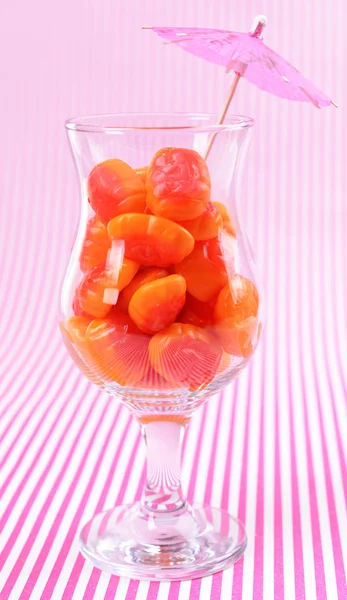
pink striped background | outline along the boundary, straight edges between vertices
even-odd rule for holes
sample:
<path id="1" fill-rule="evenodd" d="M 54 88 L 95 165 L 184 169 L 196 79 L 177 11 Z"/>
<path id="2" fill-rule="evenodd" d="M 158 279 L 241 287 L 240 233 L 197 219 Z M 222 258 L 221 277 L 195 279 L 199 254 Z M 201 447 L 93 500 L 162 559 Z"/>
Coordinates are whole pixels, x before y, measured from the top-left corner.
<path id="1" fill-rule="evenodd" d="M 0 235 L 1 288 L 0 519 L 0 600 L 30 599 L 139 600 L 345 600 L 347 560 L 346 383 L 347 217 L 345 191 L 347 186 L 345 28 L 347 9 L 344 0 L 263 1 L 261 7 L 253 0 L 235 3 L 228 0 L 160 0 L 83 0 L 7 2 L 2 8 L 0 45 L 2 89 Z M 126 412 L 82 378 L 64 350 L 56 326 L 59 286 L 70 250 L 78 217 L 77 182 L 65 138 L 63 120 L 71 115 L 119 111 L 158 110 L 216 111 L 229 85 L 222 71 L 166 45 L 139 27 L 144 24 L 210 26 L 247 30 L 260 9 L 270 18 L 265 41 L 289 59 L 339 104 L 340 108 L 319 111 L 310 106 L 290 104 L 268 96 L 242 83 L 233 110 L 256 117 L 256 127 L 245 180 L 244 223 L 254 248 L 267 295 L 268 317 L 264 340 L 250 367 L 224 395 L 211 401 L 196 416 L 188 431 L 184 448 L 184 476 L 190 498 L 226 508 L 245 522 L 250 542 L 245 556 L 232 570 L 193 582 L 152 584 L 111 577 L 91 568 L 78 554 L 77 531 L 96 511 L 138 497 L 144 479 L 144 455 L 137 428 Z"/>

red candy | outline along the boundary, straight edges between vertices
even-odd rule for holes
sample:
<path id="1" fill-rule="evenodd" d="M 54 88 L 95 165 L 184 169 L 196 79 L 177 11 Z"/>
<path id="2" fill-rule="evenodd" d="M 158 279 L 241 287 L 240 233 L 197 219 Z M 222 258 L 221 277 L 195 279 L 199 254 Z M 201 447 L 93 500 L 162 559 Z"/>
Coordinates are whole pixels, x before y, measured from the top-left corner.
<path id="1" fill-rule="evenodd" d="M 104 318 L 108 314 L 112 307 L 117 302 L 119 291 L 128 285 L 138 270 L 138 265 L 132 261 L 125 259 L 118 273 L 111 270 L 102 265 L 95 267 L 86 273 L 76 290 L 73 304 L 73 308 L 75 315 L 84 316 L 88 316 L 96 318 Z"/>
<path id="2" fill-rule="evenodd" d="M 90 204 L 102 222 L 106 224 L 114 217 L 122 213 L 143 212 L 146 205 L 145 187 L 140 175 L 135 172 L 128 164 L 118 159 L 110 159 L 96 165 L 91 172 L 88 179 L 88 195 Z"/>
<path id="3" fill-rule="evenodd" d="M 164 148 L 155 154 L 148 168 L 146 181 L 147 203 L 150 210 L 156 215 L 177 221 L 195 219 L 202 214 L 210 199 L 211 187 L 209 172 L 206 163 L 198 153 L 193 150 L 181 148 Z"/>
<path id="4" fill-rule="evenodd" d="M 81 269 L 84 273 L 94 267 L 106 262 L 108 252 L 111 247 L 111 241 L 108 234 L 106 226 L 102 223 L 98 217 L 94 215 L 88 222 L 85 236 L 80 256 L 80 265 Z"/>

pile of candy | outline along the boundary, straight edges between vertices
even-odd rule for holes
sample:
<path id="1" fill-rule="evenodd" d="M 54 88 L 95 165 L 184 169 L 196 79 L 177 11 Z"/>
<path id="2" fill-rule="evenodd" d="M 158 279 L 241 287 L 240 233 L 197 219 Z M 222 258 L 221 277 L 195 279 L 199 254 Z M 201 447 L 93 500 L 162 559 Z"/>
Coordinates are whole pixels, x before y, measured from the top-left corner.
<path id="1" fill-rule="evenodd" d="M 164 148 L 156 153 L 147 168 L 133 169 L 120 159 L 110 159 L 95 166 L 88 177 L 88 198 L 94 214 L 89 220 L 80 257 L 80 266 L 83 276 L 75 291 L 73 302 L 73 315 L 60 324 L 67 347 L 81 370 L 96 383 L 110 383 L 143 388 L 188 387 L 192 390 L 201 389 L 231 364 L 232 357 L 246 358 L 253 352 L 255 340 L 259 335 L 258 307 L 259 303 L 257 289 L 251 281 L 235 273 L 234 258 L 230 250 L 237 235 L 225 205 L 211 201 L 211 181 L 206 163 L 198 153 L 190 149 Z"/>

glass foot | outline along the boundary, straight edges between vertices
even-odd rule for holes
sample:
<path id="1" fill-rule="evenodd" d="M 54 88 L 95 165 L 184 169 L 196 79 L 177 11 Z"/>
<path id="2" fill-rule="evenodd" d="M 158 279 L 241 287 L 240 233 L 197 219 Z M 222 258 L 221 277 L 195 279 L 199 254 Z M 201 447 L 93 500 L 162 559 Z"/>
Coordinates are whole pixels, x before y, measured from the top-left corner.
<path id="1" fill-rule="evenodd" d="M 138 503 L 133 505 L 124 505 L 97 515 L 81 531 L 81 553 L 96 567 L 110 573 L 135 579 L 160 580 L 183 580 L 203 577 L 230 566 L 242 556 L 246 548 L 247 540 L 243 524 L 221 509 L 194 505 L 178 510 L 159 513 L 145 510 Z"/>

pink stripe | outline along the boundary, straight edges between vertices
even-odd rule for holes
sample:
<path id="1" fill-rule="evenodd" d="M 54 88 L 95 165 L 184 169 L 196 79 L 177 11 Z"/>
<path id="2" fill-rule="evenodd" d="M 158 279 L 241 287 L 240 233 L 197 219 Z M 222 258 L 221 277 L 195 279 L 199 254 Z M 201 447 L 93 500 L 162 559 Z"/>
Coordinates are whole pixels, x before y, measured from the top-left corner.
<path id="1" fill-rule="evenodd" d="M 221 596 L 222 588 L 223 572 L 219 572 L 215 573 L 212 578 L 211 595 L 211 599 L 216 600 L 220 600 L 218 599 L 224 600 Z"/>
<path id="2" fill-rule="evenodd" d="M 293 550 L 294 566 L 295 588 L 296 598 L 305 598 L 305 589 L 304 566 L 303 558 L 302 535 L 299 494 L 298 479 L 297 458 L 295 448 L 293 409 L 293 404 L 296 400 L 292 390 L 292 385 L 289 377 L 288 379 L 290 403 L 289 419 L 290 427 L 290 445 L 291 467 L 292 512 L 293 532 Z M 288 336 L 292 335 L 292 325 L 289 317 L 287 321 L 288 329 Z"/>
<path id="3" fill-rule="evenodd" d="M 137 592 L 139 585 L 139 581 L 131 580 L 129 584 L 125 600 L 135 600 L 137 593 Z"/>
<path id="4" fill-rule="evenodd" d="M 246 506 L 247 492 L 246 487 L 247 483 L 248 463 L 249 441 L 249 423 L 251 400 L 251 371 L 249 377 L 249 381 L 247 395 L 247 402 L 246 415 L 245 432 L 243 448 L 243 458 L 242 462 L 239 503 L 238 517 L 242 523 L 245 523 L 246 511 Z M 233 566 L 234 570 L 232 592 L 232 600 L 238 600 L 242 597 L 243 575 L 243 569 L 244 559 L 242 558 Z M 250 365 L 250 371 L 253 369 Z"/>
<path id="5" fill-rule="evenodd" d="M 157 600 L 159 589 L 160 584 L 157 582 L 151 582 L 148 589 L 147 598 L 146 600 Z"/>
<path id="6" fill-rule="evenodd" d="M 264 379 L 263 382 L 260 401 L 260 417 L 259 428 L 260 432 L 259 445 L 258 470 L 257 495 L 256 506 L 256 527 L 254 545 L 254 565 L 253 588 L 253 600 L 262 600 L 263 596 L 263 577 L 264 555 L 264 416 L 265 390 Z M 263 354 L 263 370 L 265 370 L 265 354 Z M 277 600 L 277 595 L 274 596 Z"/>
<path id="7" fill-rule="evenodd" d="M 189 600 L 197 600 L 200 598 L 201 584 L 201 579 L 194 579 L 193 581 L 192 579 L 190 591 Z"/>
<path id="8" fill-rule="evenodd" d="M 180 588 L 180 582 L 174 581 L 175 582 L 171 582 L 168 596 L 168 600 L 178 600 Z M 110 600 L 112 599 L 108 599 L 106 600 Z"/>
<path id="9" fill-rule="evenodd" d="M 276 390 L 275 421 L 275 473 L 274 492 L 275 496 L 274 517 L 274 591 L 276 600 L 284 600 L 284 584 L 283 561 L 283 536 L 282 513 L 281 475 L 280 460 L 279 435 L 279 404 L 281 400 L 279 392 L 277 368 L 275 367 Z"/>

